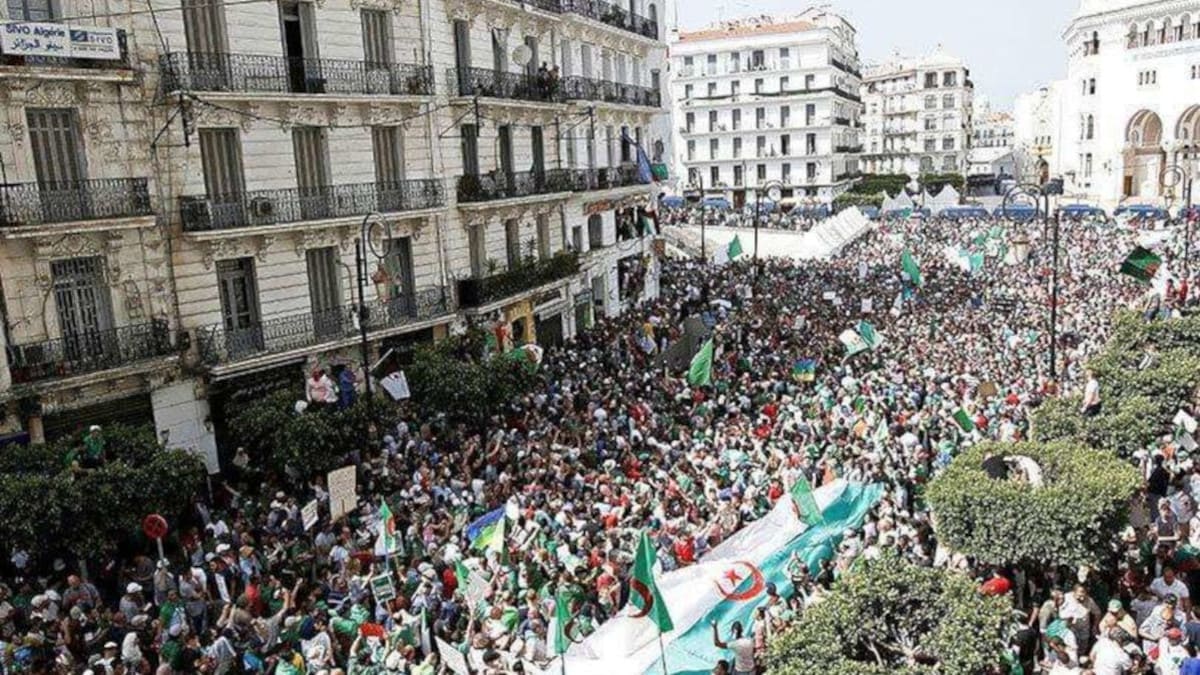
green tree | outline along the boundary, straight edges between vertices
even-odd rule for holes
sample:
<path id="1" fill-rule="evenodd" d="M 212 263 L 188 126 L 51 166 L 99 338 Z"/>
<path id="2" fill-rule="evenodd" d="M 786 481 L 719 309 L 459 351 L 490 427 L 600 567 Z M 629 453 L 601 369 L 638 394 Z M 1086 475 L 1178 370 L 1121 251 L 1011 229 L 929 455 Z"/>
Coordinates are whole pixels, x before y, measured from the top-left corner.
<path id="1" fill-rule="evenodd" d="M 980 444 L 959 455 L 931 484 L 926 495 L 934 513 L 938 538 L 952 549 L 990 564 L 1047 564 L 1076 566 L 1101 562 L 1117 530 L 1126 522 L 1129 501 L 1142 482 L 1136 469 L 1113 454 L 1066 440 L 1050 443 Z M 992 455 L 1002 457 L 1026 456 L 1039 465 L 1044 483 L 1039 487 L 1017 478 L 991 479 L 983 469 L 984 459 Z"/>
<path id="2" fill-rule="evenodd" d="M 423 411 L 430 414 L 444 413 L 452 420 L 481 426 L 489 417 L 501 413 L 506 405 L 531 389 L 537 378 L 520 353 L 498 354 L 485 358 L 477 348 L 481 341 L 477 334 L 471 333 L 465 338 L 448 340 L 418 349 L 413 366 L 406 371 L 412 394 L 412 401 Z"/>
<path id="3" fill-rule="evenodd" d="M 798 622 L 769 645 L 768 666 L 776 675 L 916 675 L 920 673 L 982 673 L 999 663 L 1004 649 L 1010 606 L 1008 598 L 980 596 L 971 579 L 959 573 L 910 564 L 890 550 L 875 560 L 865 560 L 837 581 L 828 597 L 806 610 Z"/>
<path id="4" fill-rule="evenodd" d="M 0 542 L 27 550 L 37 559 L 66 554 L 87 558 L 105 555 L 139 532 L 141 520 L 150 513 L 162 514 L 172 524 L 188 514 L 196 492 L 203 483 L 205 472 L 203 461 L 189 451 L 161 449 L 152 428 L 113 426 L 104 429 L 106 461 L 96 469 L 72 470 L 64 459 L 83 445 L 80 437 L 69 437 L 49 445 L 37 445 L 5 452 L 0 466 Z"/>

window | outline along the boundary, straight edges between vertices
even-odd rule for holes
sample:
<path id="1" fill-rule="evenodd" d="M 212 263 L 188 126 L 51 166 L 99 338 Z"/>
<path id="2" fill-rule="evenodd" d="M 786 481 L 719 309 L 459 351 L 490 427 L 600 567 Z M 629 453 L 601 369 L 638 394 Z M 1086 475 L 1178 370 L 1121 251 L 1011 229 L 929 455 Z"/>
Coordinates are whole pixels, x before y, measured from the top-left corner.
<path id="1" fill-rule="evenodd" d="M 415 316 L 415 272 L 413 262 L 411 236 L 391 238 L 387 254 L 383 262 L 387 277 L 387 299 L 389 303 L 389 313 L 401 313 Z"/>
<path id="2" fill-rule="evenodd" d="M 550 222 L 548 214 L 540 214 L 536 216 L 536 224 L 537 244 L 538 254 L 541 259 L 548 259 L 551 255 L 551 245 Z"/>
<path id="3" fill-rule="evenodd" d="M 816 154 L 817 142 L 815 133 L 808 133 L 806 136 L 806 140 L 805 144 L 806 154 L 811 155 Z"/>
<path id="4" fill-rule="evenodd" d="M 751 68 L 755 70 L 761 70 L 765 69 L 765 54 L 763 50 L 753 50 L 751 57 Z"/>
<path id="5" fill-rule="evenodd" d="M 937 121 L 935 117 L 925 117 L 924 120 L 924 129 L 928 131 L 937 130 Z"/>
<path id="6" fill-rule="evenodd" d="M 787 47 L 780 47 L 779 50 L 779 55 L 780 63 L 781 67 L 786 68 L 790 67 L 790 49 Z"/>
<path id="7" fill-rule="evenodd" d="M 741 67 L 740 56 L 738 52 L 731 52 L 728 57 L 728 72 L 733 73 L 741 72 Z"/>
<path id="8" fill-rule="evenodd" d="M 779 127 L 782 129 L 786 129 L 792 125 L 792 106 L 789 105 L 779 106 Z"/>
<path id="9" fill-rule="evenodd" d="M 105 261 L 102 255 L 58 260 L 51 262 L 51 273 L 60 334 L 64 340 L 68 358 L 73 359 L 102 356 L 101 350 L 111 343 L 107 336 L 101 334 L 113 328 L 113 321 L 110 290 L 106 281 Z"/>
<path id="10" fill-rule="evenodd" d="M 695 140 L 688 140 L 687 143 L 686 155 L 688 161 L 695 161 L 695 153 L 696 145 Z"/>
<path id="11" fill-rule="evenodd" d="M 629 128 L 622 125 L 620 139 L 621 139 L 620 148 L 620 163 L 625 164 L 632 162 L 632 149 L 629 137 Z"/>
<path id="12" fill-rule="evenodd" d="M 718 112 L 714 110 L 709 111 L 708 120 L 709 131 L 712 132 L 718 131 Z"/>
<path id="13" fill-rule="evenodd" d="M 224 7 L 224 3 L 215 3 L 208 0 L 182 0 L 182 11 L 187 47 L 190 53 L 228 53 Z M 21 18 L 28 21 L 53 21 L 57 16 L 49 9 L 56 4 L 53 0 L 9 0 L 9 19 Z"/>
<path id="14" fill-rule="evenodd" d="M 710 54 L 706 56 L 706 64 L 705 75 L 713 75 L 717 74 L 717 58 L 716 54 Z"/>
<path id="15" fill-rule="evenodd" d="M 371 70 L 374 66 L 390 64 L 393 60 L 393 51 L 391 33 L 390 12 L 384 10 L 360 9 L 363 37 L 365 64 L 367 69 Z"/>
<path id="16" fill-rule="evenodd" d="M 594 249 L 598 249 L 604 246 L 603 218 L 602 214 L 592 214 L 588 219 L 588 242 L 589 250 Z"/>
<path id="17" fill-rule="evenodd" d="M 733 168 L 733 183 L 735 187 L 739 187 L 743 185 L 744 176 L 743 171 L 743 167 L 740 165 L 735 165 Z"/>
<path id="18" fill-rule="evenodd" d="M 571 250 L 578 252 L 583 252 L 583 228 L 577 224 L 572 226 L 571 233 Z"/>
<path id="19" fill-rule="evenodd" d="M 86 163 L 79 126 L 77 111 L 72 108 L 26 108 L 26 116 L 38 183 L 43 199 L 62 201 L 63 205 L 76 203 L 79 183 L 87 178 Z M 59 199 L 48 193 L 59 191 L 67 192 Z"/>
<path id="20" fill-rule="evenodd" d="M 1100 49 L 1100 41 L 1098 36 L 1098 32 L 1094 31 L 1092 34 L 1091 39 L 1085 45 L 1085 49 L 1084 51 L 1085 55 L 1094 55 L 1099 53 Z"/>
<path id="21" fill-rule="evenodd" d="M 1092 175 L 1093 167 L 1093 157 L 1092 153 L 1088 153 L 1085 155 L 1084 170 L 1084 177 L 1089 179 Z"/>
<path id="22" fill-rule="evenodd" d="M 339 273 L 337 248 L 333 246 L 309 249 L 305 251 L 310 302 L 314 331 L 321 337 L 341 333 L 341 287 Z"/>
<path id="23" fill-rule="evenodd" d="M 783 134 L 780 138 L 780 154 L 783 156 L 790 156 L 790 134 Z"/>
<path id="24" fill-rule="evenodd" d="M 328 217 L 330 202 L 326 198 L 330 182 L 326 131 L 323 127 L 303 126 L 292 127 L 292 136 L 297 185 L 301 200 L 301 215 L 306 220 Z"/>
<path id="25" fill-rule="evenodd" d="M 950 71 L 943 74 L 943 86 L 948 87 L 953 87 L 957 86 L 957 72 Z"/>
<path id="26" fill-rule="evenodd" d="M 1094 137 L 1094 116 L 1090 114 L 1086 116 L 1085 127 L 1085 136 L 1084 136 L 1086 140 L 1092 140 Z"/>
<path id="27" fill-rule="evenodd" d="M 806 163 L 806 181 L 811 183 L 816 180 L 817 176 L 817 164 L 813 162 Z"/>
<path id="28" fill-rule="evenodd" d="M 739 137 L 734 137 L 732 143 L 732 156 L 735 160 L 741 158 L 742 148 L 742 139 Z"/>
<path id="29" fill-rule="evenodd" d="M 468 229 L 468 238 L 469 260 L 472 278 L 482 278 L 487 267 L 486 236 L 486 225 L 476 225 Z"/>
<path id="30" fill-rule="evenodd" d="M 373 155 L 375 165 L 376 183 L 384 186 L 395 187 L 403 181 L 405 176 L 402 127 L 394 126 L 380 126 L 371 128 L 372 135 Z"/>
<path id="31" fill-rule="evenodd" d="M 733 130 L 740 130 L 741 126 L 741 112 L 738 108 L 731 111 L 731 126 Z"/>
<path id="32" fill-rule="evenodd" d="M 216 261 L 216 269 L 220 302 L 224 327 L 228 344 L 235 345 L 246 351 L 256 351 L 255 345 L 261 341 L 261 337 L 254 334 L 260 322 L 259 306 L 253 257 L 234 258 Z M 248 345 L 244 338 L 249 335 L 254 337 Z M 229 339 L 236 335 L 243 339 Z"/>
<path id="33" fill-rule="evenodd" d="M 1191 65 L 1191 79 L 1195 80 L 1200 78 L 1200 65 Z"/>
<path id="34" fill-rule="evenodd" d="M 513 269 L 519 266 L 522 261 L 520 235 L 520 227 L 518 219 L 508 219 L 504 221 L 505 237 L 505 247 L 508 269 Z"/>
<path id="35" fill-rule="evenodd" d="M 755 109 L 755 129 L 760 129 L 764 128 L 765 124 L 765 108 L 761 107 Z"/>
<path id="36" fill-rule="evenodd" d="M 937 88 L 938 84 L 938 73 L 926 73 L 925 75 L 924 88 L 927 89 Z"/>
<path id="37" fill-rule="evenodd" d="M 944 137 L 942 140 L 942 151 L 950 151 L 954 150 L 955 146 L 955 141 L 954 137 Z"/>
<path id="38" fill-rule="evenodd" d="M 714 160 L 718 159 L 719 151 L 719 139 L 714 138 L 709 140 L 709 153 L 710 159 Z"/>
<path id="39" fill-rule="evenodd" d="M 207 196 L 211 201 L 223 204 L 239 204 L 241 195 L 244 191 L 243 169 L 240 145 L 237 128 L 208 128 L 199 130 L 199 143 Z M 234 212 L 227 215 L 239 220 L 243 217 L 239 206 Z M 220 209 L 214 213 L 214 217 L 224 217 L 229 209 Z"/>
<path id="40" fill-rule="evenodd" d="M 688 133 L 692 133 L 695 129 L 695 112 L 687 112 L 685 116 L 685 128 Z"/>
<path id="41" fill-rule="evenodd" d="M 754 83 L 754 94 L 762 94 L 764 87 L 764 78 L 755 78 Z"/>
<path id="42" fill-rule="evenodd" d="M 715 166 L 710 168 L 710 186 L 717 186 L 720 182 L 720 168 Z"/>
<path id="43" fill-rule="evenodd" d="M 942 167 L 943 171 L 951 172 L 957 170 L 957 158 L 951 154 L 943 157 Z"/>
<path id="44" fill-rule="evenodd" d="M 932 110 L 936 109 L 937 105 L 937 97 L 934 95 L 929 95 L 924 97 L 924 110 Z"/>
<path id="45" fill-rule="evenodd" d="M 942 99 L 942 107 L 947 110 L 955 108 L 955 96 L 952 94 L 945 94 Z"/>
<path id="46" fill-rule="evenodd" d="M 734 98 L 740 95 L 740 80 L 734 80 L 730 82 L 731 94 Z"/>
<path id="47" fill-rule="evenodd" d="M 936 139 L 930 138 L 924 140 L 924 150 L 927 152 L 932 152 L 936 151 L 937 147 L 937 143 Z"/>
<path id="48" fill-rule="evenodd" d="M 756 168 L 756 173 L 757 179 L 760 184 L 766 180 L 767 174 L 767 168 L 765 164 L 758 164 Z"/>
<path id="49" fill-rule="evenodd" d="M 1089 78 L 1088 83 L 1088 95 L 1095 95 L 1096 91 L 1096 78 Z"/>
<path id="50" fill-rule="evenodd" d="M 693 96 L 693 85 L 687 83 L 684 87 L 684 100 L 691 100 Z"/>
<path id="51" fill-rule="evenodd" d="M 783 93 L 789 91 L 789 86 L 790 80 L 788 76 L 781 76 L 779 82 L 779 89 L 780 93 Z"/>
<path id="52" fill-rule="evenodd" d="M 786 183 L 790 183 L 791 179 L 791 164 L 786 162 L 781 165 L 781 178 L 782 182 Z"/>
<path id="53" fill-rule="evenodd" d="M 814 125 L 816 108 L 815 104 L 805 104 L 805 125 L 810 126 Z"/>
<path id="54" fill-rule="evenodd" d="M 805 77 L 805 81 L 804 90 L 809 91 L 815 88 L 815 75 L 811 74 L 807 74 Z"/>
<path id="55" fill-rule="evenodd" d="M 708 82 L 707 85 L 707 98 L 715 98 L 717 95 L 717 84 L 714 82 Z"/>
<path id="56" fill-rule="evenodd" d="M 767 157 L 767 136 L 759 136 L 754 139 L 754 157 Z"/>

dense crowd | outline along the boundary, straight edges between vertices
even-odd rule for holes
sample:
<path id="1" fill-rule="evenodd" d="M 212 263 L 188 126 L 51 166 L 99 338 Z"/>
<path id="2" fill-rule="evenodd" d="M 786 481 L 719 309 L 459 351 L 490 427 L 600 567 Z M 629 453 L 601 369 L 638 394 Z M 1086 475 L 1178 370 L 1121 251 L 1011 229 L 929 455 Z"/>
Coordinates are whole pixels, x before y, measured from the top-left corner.
<path id="1" fill-rule="evenodd" d="M 1200 626 L 1189 597 L 1200 588 L 1151 556 L 1136 567 L 1141 584 L 1083 575 L 1077 585 L 1049 570 L 1040 578 L 998 577 L 939 547 L 921 496 L 923 485 L 963 447 L 983 439 L 1018 441 L 1028 434 L 1028 411 L 1059 390 L 1048 363 L 1049 236 L 1040 223 L 912 221 L 883 224 L 829 261 L 743 261 L 717 267 L 686 259 L 663 266 L 660 296 L 590 330 L 544 357 L 539 387 L 494 416 L 485 433 L 443 419 L 408 419 L 359 458 L 359 505 L 348 517 L 330 523 L 327 485 L 315 476 L 305 491 L 277 486 L 250 467 L 236 467 L 210 499 L 196 505 L 196 526 L 181 532 L 161 561 L 150 551 L 95 567 L 89 579 L 67 564 L 32 570 L 27 552 L 12 550 L 0 589 L 0 673 L 154 673 L 387 673 L 429 675 L 442 668 L 431 636 L 457 647 L 477 674 L 517 673 L 554 656 L 549 628 L 556 596 L 570 598 L 573 629 L 581 639 L 627 604 L 631 561 L 641 532 L 649 532 L 664 572 L 692 564 L 741 526 L 760 517 L 800 479 L 817 486 L 839 479 L 882 483 L 886 490 L 862 528 L 846 532 L 832 558 L 813 570 L 797 566 L 792 597 L 769 596 L 752 627 L 722 643 L 729 652 L 713 673 L 761 673 L 767 640 L 797 618 L 858 557 L 890 548 L 919 563 L 959 568 L 1014 596 L 1033 641 L 1018 644 L 1028 670 L 1072 673 L 1178 672 L 1200 640 Z M 1102 415 L 1104 394 L 1087 375 L 1085 362 L 1105 340 L 1112 311 L 1123 306 L 1165 316 L 1195 304 L 1188 279 L 1176 278 L 1165 294 L 1114 273 L 1138 232 L 1064 222 L 1060 271 L 1059 380 Z M 1133 554 L 1159 536 L 1200 537 L 1194 499 L 1199 475 L 1148 457 L 1148 508 L 1126 541 Z M 661 360 L 692 316 L 713 332 L 718 349 L 711 386 L 695 387 Z M 846 359 L 837 334 L 866 317 L 886 340 L 877 349 Z M 499 507 L 509 516 L 500 544 L 473 548 L 464 526 Z M 398 549 L 386 559 L 375 554 L 382 502 L 396 515 Z M 381 602 L 368 580 L 392 569 L 395 598 Z M 979 252 L 985 264 L 971 270 L 942 253 L 947 247 Z M 900 273 L 901 250 L 913 250 L 920 264 L 922 284 Z M 306 532 L 300 508 L 315 497 L 321 504 L 318 524 Z M 791 370 L 798 358 L 816 361 L 814 381 L 798 380 Z M 1011 243 L 1019 231 L 1029 239 L 1029 260 L 1014 259 Z M 975 429 L 966 433 L 952 414 L 965 405 Z M 1179 242 L 1169 242 L 1163 253 L 1174 266 Z M 486 580 L 482 593 L 468 592 L 473 576 Z"/>
<path id="2" fill-rule="evenodd" d="M 753 228 L 756 218 L 760 228 L 785 231 L 806 232 L 828 215 L 827 207 L 813 208 L 795 208 L 785 211 L 771 204 L 760 209 L 752 202 L 739 209 L 708 207 L 694 205 L 686 207 L 666 209 L 662 217 L 664 223 L 670 225 L 698 225 L 702 222 L 707 226 Z"/>

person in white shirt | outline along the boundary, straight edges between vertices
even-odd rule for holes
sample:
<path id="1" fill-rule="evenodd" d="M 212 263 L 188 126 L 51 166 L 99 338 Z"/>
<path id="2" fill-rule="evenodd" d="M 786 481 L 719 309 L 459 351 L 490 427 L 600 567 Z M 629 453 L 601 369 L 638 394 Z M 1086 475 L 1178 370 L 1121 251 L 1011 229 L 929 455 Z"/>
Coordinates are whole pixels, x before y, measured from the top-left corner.
<path id="1" fill-rule="evenodd" d="M 1170 595 L 1175 596 L 1184 610 L 1190 610 L 1191 606 L 1188 587 L 1176 576 L 1175 571 L 1171 566 L 1164 566 L 1160 577 L 1154 579 L 1148 588 L 1158 598 L 1165 599 Z"/>
<path id="2" fill-rule="evenodd" d="M 1121 643 L 1108 637 L 1100 637 L 1093 648 L 1091 655 L 1095 675 L 1126 675 L 1132 667 L 1132 659 Z"/>
<path id="3" fill-rule="evenodd" d="M 754 643 L 753 638 L 745 635 L 741 622 L 734 622 L 731 628 L 733 638 L 727 642 L 721 640 L 717 624 L 714 620 L 711 624 L 713 632 L 713 643 L 718 648 L 733 651 L 734 657 L 731 675 L 755 675 L 756 669 L 754 654 Z"/>

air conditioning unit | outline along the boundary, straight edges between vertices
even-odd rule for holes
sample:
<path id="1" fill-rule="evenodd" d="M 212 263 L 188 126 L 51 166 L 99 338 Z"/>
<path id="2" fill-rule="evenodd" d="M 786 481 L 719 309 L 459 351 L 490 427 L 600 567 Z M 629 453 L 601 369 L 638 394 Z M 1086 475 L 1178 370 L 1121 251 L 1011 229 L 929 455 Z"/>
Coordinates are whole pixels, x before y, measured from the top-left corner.
<path id="1" fill-rule="evenodd" d="M 212 229 L 213 225 L 212 202 L 206 197 L 193 196 L 189 197 L 180 197 L 180 214 L 184 229 L 188 231 L 202 231 Z"/>
<path id="2" fill-rule="evenodd" d="M 272 201 L 268 198 L 259 196 L 252 198 L 249 205 L 252 216 L 260 218 L 272 216 L 274 207 Z"/>

